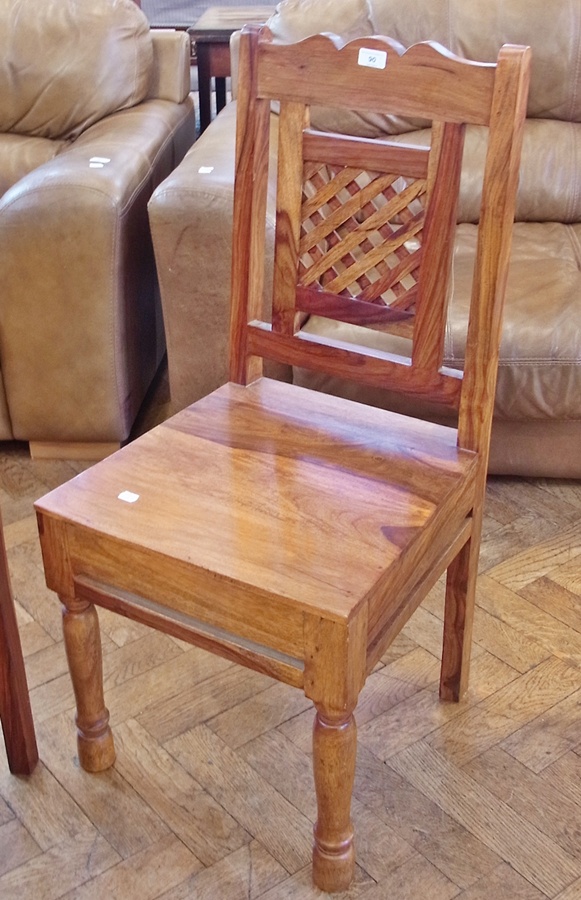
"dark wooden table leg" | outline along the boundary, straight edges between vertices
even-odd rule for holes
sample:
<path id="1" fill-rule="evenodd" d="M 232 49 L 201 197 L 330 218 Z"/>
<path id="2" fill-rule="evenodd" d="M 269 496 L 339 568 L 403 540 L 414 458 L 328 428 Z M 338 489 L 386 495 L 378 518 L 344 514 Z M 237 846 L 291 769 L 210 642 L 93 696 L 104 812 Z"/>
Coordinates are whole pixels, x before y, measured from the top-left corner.
<path id="1" fill-rule="evenodd" d="M 220 112 L 220 110 L 224 108 L 226 104 L 226 79 L 221 77 L 215 77 L 216 103 L 216 113 Z"/>
<path id="2" fill-rule="evenodd" d="M 32 716 L 20 639 L 10 585 L 4 538 L 0 521 L 0 713 L 10 771 L 16 774 L 31 774 L 38 760 L 38 753 Z"/>
<path id="3" fill-rule="evenodd" d="M 200 115 L 200 134 L 209 126 L 211 119 L 211 71 L 210 48 L 202 43 L 198 43 L 196 47 L 198 78 L 198 88 Z"/>

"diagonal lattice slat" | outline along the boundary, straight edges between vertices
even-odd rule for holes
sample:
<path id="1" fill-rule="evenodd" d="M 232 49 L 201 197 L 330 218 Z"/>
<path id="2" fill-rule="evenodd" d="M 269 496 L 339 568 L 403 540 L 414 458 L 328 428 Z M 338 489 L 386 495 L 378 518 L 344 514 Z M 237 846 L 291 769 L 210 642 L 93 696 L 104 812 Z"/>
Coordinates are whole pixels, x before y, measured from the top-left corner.
<path id="1" fill-rule="evenodd" d="M 352 167 L 307 162 L 304 169 L 301 239 L 299 247 L 299 282 L 301 286 L 320 287 L 330 293 L 413 311 L 421 256 L 421 240 L 425 214 L 426 181 L 392 174 L 372 172 Z"/>

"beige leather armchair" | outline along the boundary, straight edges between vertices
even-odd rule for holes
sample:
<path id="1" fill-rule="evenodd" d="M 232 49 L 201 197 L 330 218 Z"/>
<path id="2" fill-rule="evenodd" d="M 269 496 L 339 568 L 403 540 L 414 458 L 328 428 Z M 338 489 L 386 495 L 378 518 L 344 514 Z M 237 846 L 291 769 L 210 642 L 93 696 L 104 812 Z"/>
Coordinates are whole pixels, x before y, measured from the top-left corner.
<path id="1" fill-rule="evenodd" d="M 374 33 L 389 35 L 406 45 L 432 38 L 468 58 L 494 60 L 503 42 L 530 44 L 533 51 L 533 66 L 507 295 L 492 437 L 490 471 L 523 475 L 581 477 L 581 178 L 581 78 L 578 65 L 581 6 L 560 0 L 430 0 L 282 0 L 269 24 L 276 40 L 295 41 L 319 31 L 334 31 L 346 39 Z M 235 102 L 215 119 L 173 174 L 154 192 L 149 208 L 166 325 L 171 394 L 174 408 L 181 408 L 227 379 L 226 349 L 234 156 Z M 467 309 L 466 284 L 474 256 L 475 222 L 479 213 L 479 179 L 483 161 L 477 128 L 467 134 L 454 266 L 454 286 L 447 319 L 446 362 L 451 365 L 463 358 Z M 421 140 L 423 123 L 395 121 L 356 112 L 341 120 L 333 110 L 316 110 L 311 122 L 316 128 L 362 134 L 372 138 L 390 133 L 396 140 Z M 278 374 L 304 385 L 342 395 L 351 390 L 339 381 L 295 369 Z M 366 388 L 349 395 L 364 402 L 412 412 L 387 392 Z M 349 340 L 349 327 L 312 316 L 304 328 Z M 384 347 L 395 339 L 377 332 L 374 340 Z M 428 408 L 423 412 L 441 420 L 441 410 Z M 274 210 L 270 207 L 270 224 L 274 228 Z"/>
<path id="2" fill-rule="evenodd" d="M 146 17 L 133 0 L 0 0 L 0 440 L 29 440 L 33 455 L 101 456 L 126 439 L 165 349 L 146 205 L 153 190 L 175 167 L 195 139 L 195 112 L 189 89 L 189 48 L 186 34 L 150 31 Z"/>

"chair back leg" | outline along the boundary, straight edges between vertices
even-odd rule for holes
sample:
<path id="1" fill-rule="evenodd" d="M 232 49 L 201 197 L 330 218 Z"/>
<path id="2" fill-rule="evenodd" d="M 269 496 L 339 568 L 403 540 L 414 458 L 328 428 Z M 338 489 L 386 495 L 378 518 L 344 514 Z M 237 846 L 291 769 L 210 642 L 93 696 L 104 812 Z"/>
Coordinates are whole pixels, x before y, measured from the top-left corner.
<path id="1" fill-rule="evenodd" d="M 38 760 L 38 753 L 29 697 L 20 639 L 10 584 L 3 531 L 0 522 L 0 713 L 10 771 L 16 774 L 31 774 Z"/>

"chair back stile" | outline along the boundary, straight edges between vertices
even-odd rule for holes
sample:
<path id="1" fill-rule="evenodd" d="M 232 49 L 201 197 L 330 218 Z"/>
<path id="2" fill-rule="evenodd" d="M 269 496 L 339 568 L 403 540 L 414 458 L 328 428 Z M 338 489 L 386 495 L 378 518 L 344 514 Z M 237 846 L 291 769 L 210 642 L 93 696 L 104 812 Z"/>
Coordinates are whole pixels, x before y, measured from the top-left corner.
<path id="1" fill-rule="evenodd" d="M 520 65 L 520 48 L 505 45 L 498 55 L 498 83 L 491 107 L 489 145 L 486 159 L 477 248 L 465 355 L 464 384 L 461 400 L 459 424 L 459 442 L 461 446 L 481 452 L 485 464 L 488 459 L 505 290 L 508 272 L 512 226 L 514 219 L 524 123 L 531 68 Z"/>
<path id="2" fill-rule="evenodd" d="M 247 40 L 243 40 L 240 47 L 240 65 L 245 74 L 239 86 L 236 140 L 235 192 L 233 216 L 230 345 L 230 377 L 233 382 L 244 384 L 262 375 L 262 363 L 259 357 L 248 357 L 247 326 L 249 321 L 260 319 L 262 314 L 265 256 L 264 239 L 262 233 L 266 211 L 268 166 L 270 101 L 256 101 L 256 62 L 252 44 Z M 251 29 L 252 41 L 256 39 L 256 29 Z M 242 202 L 247 196 L 251 198 L 251 203 Z"/>

